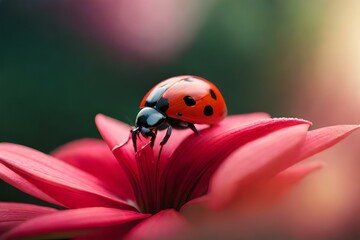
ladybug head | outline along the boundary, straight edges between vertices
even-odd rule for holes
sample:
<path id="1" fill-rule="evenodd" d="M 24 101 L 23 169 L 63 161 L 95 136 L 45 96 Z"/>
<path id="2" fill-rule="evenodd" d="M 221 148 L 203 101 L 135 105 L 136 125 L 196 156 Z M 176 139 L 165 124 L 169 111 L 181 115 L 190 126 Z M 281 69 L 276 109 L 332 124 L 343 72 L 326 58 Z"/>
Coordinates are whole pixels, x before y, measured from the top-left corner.
<path id="1" fill-rule="evenodd" d="M 139 112 L 136 118 L 135 125 L 135 127 L 131 130 L 132 134 L 132 138 L 135 150 L 136 152 L 136 138 L 139 137 L 140 132 L 142 136 L 146 138 L 151 137 L 151 139 L 150 143 L 153 145 L 156 135 L 157 134 L 153 131 L 158 129 L 162 125 L 166 122 L 166 115 L 154 108 L 148 107 L 143 107 Z"/>

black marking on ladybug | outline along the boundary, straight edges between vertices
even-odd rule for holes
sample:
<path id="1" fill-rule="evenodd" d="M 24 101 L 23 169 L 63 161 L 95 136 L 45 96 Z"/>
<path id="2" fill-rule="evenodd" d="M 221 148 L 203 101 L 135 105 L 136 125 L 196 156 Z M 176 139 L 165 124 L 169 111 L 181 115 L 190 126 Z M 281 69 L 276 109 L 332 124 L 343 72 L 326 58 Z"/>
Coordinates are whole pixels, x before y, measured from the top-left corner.
<path id="1" fill-rule="evenodd" d="M 177 112 L 176 115 L 179 116 L 183 116 L 183 113 L 181 112 Z"/>
<path id="2" fill-rule="evenodd" d="M 209 91 L 209 92 L 212 98 L 215 100 L 217 99 L 217 97 L 215 93 L 211 88 Z"/>
<path id="3" fill-rule="evenodd" d="M 208 105 L 206 107 L 205 105 L 203 112 L 205 116 L 212 116 L 213 114 L 213 110 L 212 106 Z"/>
<path id="4" fill-rule="evenodd" d="M 150 107 L 154 107 L 156 104 L 156 102 L 152 102 L 146 101 L 144 105 L 145 106 Z"/>
<path id="5" fill-rule="evenodd" d="M 161 98 L 165 91 L 173 85 L 175 83 L 167 83 L 163 85 L 158 87 L 158 88 L 153 90 L 149 96 L 148 96 L 144 105 L 145 106 L 150 107 L 154 107 Z"/>
<path id="6" fill-rule="evenodd" d="M 191 96 L 185 96 L 183 99 L 186 105 L 189 106 L 193 106 L 197 103 L 196 102 Z"/>
<path id="7" fill-rule="evenodd" d="M 164 113 L 165 113 L 168 108 L 169 108 L 169 103 L 168 98 L 160 98 L 158 102 L 156 104 L 155 108 L 159 110 Z"/>

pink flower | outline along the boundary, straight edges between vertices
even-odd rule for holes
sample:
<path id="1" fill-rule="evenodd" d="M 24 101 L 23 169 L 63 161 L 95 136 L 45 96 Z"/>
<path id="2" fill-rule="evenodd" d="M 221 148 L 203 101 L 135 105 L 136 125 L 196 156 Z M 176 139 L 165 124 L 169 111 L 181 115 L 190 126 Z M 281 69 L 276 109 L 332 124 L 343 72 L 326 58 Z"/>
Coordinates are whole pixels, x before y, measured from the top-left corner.
<path id="1" fill-rule="evenodd" d="M 331 146 L 346 137 L 360 126 L 356 125 L 335 126 L 308 131 L 310 123 L 304 120 L 284 118 L 272 119 L 262 113 L 251 114 L 230 116 L 214 127 L 199 126 L 200 134 L 195 136 L 190 130 L 174 131 L 169 141 L 165 146 L 158 162 L 159 141 L 155 143 L 154 149 L 150 148 L 146 140 L 141 141 L 142 149 L 135 155 L 129 136 L 131 127 L 111 118 L 101 115 L 96 116 L 96 124 L 105 142 L 94 139 L 84 139 L 69 143 L 59 148 L 50 156 L 24 146 L 7 143 L 0 143 L 0 175 L 3 180 L 25 192 L 60 207 L 60 209 L 17 203 L 0 203 L 0 229 L 1 239 L 15 239 L 29 237 L 70 237 L 77 236 L 77 239 L 119 239 L 124 236 L 128 239 L 161 239 L 191 227 L 182 213 L 197 204 L 206 204 L 213 209 L 225 208 L 239 199 L 243 199 L 269 191 L 274 191 L 267 196 L 277 196 L 307 174 L 319 168 L 321 164 L 315 163 L 292 166 L 300 161 Z"/>

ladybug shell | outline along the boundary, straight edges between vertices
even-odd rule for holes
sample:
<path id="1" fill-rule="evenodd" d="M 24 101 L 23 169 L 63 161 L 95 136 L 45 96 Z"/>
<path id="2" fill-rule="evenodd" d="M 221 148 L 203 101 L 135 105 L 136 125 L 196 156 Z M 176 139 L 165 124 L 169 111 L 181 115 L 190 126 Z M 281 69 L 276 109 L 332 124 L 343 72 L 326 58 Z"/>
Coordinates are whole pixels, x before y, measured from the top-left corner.
<path id="1" fill-rule="evenodd" d="M 221 93 L 215 85 L 207 80 L 196 76 L 177 76 L 164 80 L 155 86 L 145 95 L 140 104 L 140 108 L 147 107 L 152 107 L 158 109 L 164 113 L 170 118 L 172 118 L 187 122 L 198 124 L 214 124 L 222 120 L 227 114 L 227 110 L 224 98 Z"/>

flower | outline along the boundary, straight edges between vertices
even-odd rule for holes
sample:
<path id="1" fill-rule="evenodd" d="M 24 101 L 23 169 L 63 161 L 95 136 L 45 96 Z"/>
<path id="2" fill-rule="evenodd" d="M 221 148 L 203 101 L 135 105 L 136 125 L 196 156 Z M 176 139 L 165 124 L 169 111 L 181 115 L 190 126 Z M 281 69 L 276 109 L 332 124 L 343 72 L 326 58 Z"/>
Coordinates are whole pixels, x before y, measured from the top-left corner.
<path id="1" fill-rule="evenodd" d="M 8 143 L 0 143 L 0 175 L 2 179 L 20 190 L 60 207 L 60 209 L 17 203 L 0 203 L 0 227 L 1 239 L 64 237 L 72 237 L 76 236 L 80 239 L 118 239 L 124 236 L 128 239 L 161 239 L 189 228 L 189 224 L 182 213 L 190 208 L 199 204 L 205 204 L 212 209 L 223 209 L 240 199 L 263 195 L 276 196 L 288 189 L 304 176 L 320 167 L 320 163 L 313 163 L 297 166 L 296 163 L 337 143 L 359 127 L 358 125 L 340 125 L 308 131 L 311 122 L 290 118 L 271 118 L 262 112 L 249 114 L 229 116 L 219 124 L 211 127 L 199 126 L 201 134 L 197 135 L 188 130 L 175 130 L 159 157 L 159 140 L 152 149 L 144 138 L 140 142 L 141 148 L 136 155 L 129 139 L 131 127 L 112 118 L 99 114 L 96 118 L 96 124 L 105 142 L 95 139 L 83 139 L 69 143 L 53 152 L 51 156 L 24 146 Z"/>

